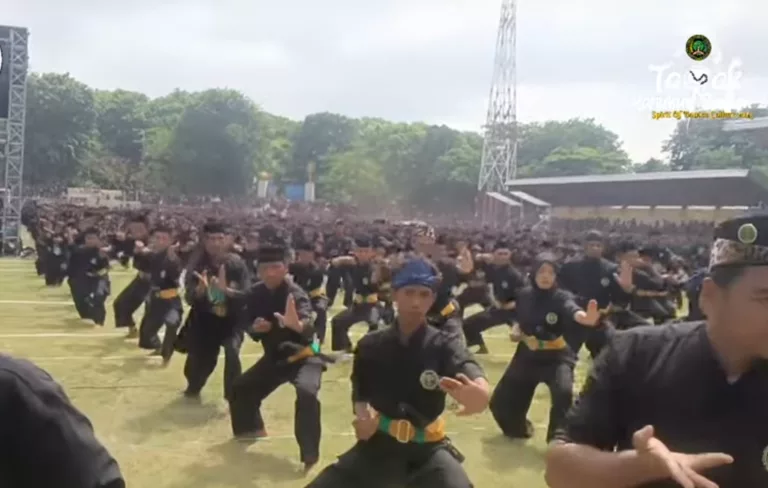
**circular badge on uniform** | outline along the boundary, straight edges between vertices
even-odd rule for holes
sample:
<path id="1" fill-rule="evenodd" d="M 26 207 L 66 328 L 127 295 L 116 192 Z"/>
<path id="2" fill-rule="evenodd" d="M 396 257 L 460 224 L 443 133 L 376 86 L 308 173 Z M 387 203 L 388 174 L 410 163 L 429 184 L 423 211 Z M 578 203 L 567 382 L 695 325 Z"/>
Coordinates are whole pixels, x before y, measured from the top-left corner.
<path id="1" fill-rule="evenodd" d="M 505 281 L 504 280 L 501 284 L 501 287 L 504 289 L 508 288 L 508 283 Z"/>
<path id="2" fill-rule="evenodd" d="M 478 278 L 484 278 L 485 276 L 485 272 L 483 271 L 477 271 L 477 273 L 476 273 Z"/>
<path id="3" fill-rule="evenodd" d="M 166 271 L 164 270 L 162 270 L 160 274 L 160 278 L 163 279 L 165 279 L 166 275 Z"/>
<path id="4" fill-rule="evenodd" d="M 362 280 L 362 284 L 364 285 L 368 285 L 368 278 L 363 278 Z"/>
<path id="5" fill-rule="evenodd" d="M 740 242 L 744 244 L 752 244 L 757 241 L 758 235 L 758 231 L 756 227 L 751 223 L 747 223 L 740 226 L 737 232 L 737 237 Z"/>
<path id="6" fill-rule="evenodd" d="M 553 325 L 557 323 L 558 321 L 558 316 L 555 312 L 550 312 L 545 316 L 545 320 L 549 325 Z"/>
<path id="7" fill-rule="evenodd" d="M 768 445 L 764 450 L 762 454 L 762 463 L 767 472 L 768 470 Z"/>
<path id="8" fill-rule="evenodd" d="M 603 287 L 607 287 L 610 283 L 609 279 L 607 277 L 603 277 L 600 282 Z"/>
<path id="9" fill-rule="evenodd" d="M 423 388 L 427 390 L 435 390 L 439 387 L 439 383 L 440 379 L 438 373 L 432 370 L 424 370 L 420 376 L 420 382 Z"/>
<path id="10" fill-rule="evenodd" d="M 97 259 L 95 258 L 94 258 L 90 260 L 90 262 L 93 266 L 94 265 L 97 263 Z"/>

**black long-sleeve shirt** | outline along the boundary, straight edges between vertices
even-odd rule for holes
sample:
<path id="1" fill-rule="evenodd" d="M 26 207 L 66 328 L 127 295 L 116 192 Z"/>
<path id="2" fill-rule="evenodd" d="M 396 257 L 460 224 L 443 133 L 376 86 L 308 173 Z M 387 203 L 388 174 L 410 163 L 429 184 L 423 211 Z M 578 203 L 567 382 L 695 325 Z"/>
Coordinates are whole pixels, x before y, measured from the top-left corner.
<path id="1" fill-rule="evenodd" d="M 96 438 L 90 420 L 74 407 L 64 391 L 46 372 L 29 362 L 0 354 L 0 452 L 0 486 L 18 488 L 39 488 L 46 487 L 69 488 L 125 488 L 125 483 L 117 463 L 107 450 Z"/>
<path id="2" fill-rule="evenodd" d="M 249 334 L 253 339 L 262 343 L 265 356 L 277 360 L 284 359 L 292 355 L 295 351 L 280 349 L 281 344 L 287 342 L 307 346 L 312 344 L 315 333 L 311 319 L 312 313 L 312 307 L 308 296 L 299 286 L 292 282 L 284 281 L 278 288 L 271 290 L 262 282 L 258 282 L 250 289 L 245 298 L 246 304 L 245 324 Z M 281 327 L 275 313 L 285 315 L 287 302 L 289 295 L 293 296 L 298 316 L 303 325 L 303 331 L 299 333 L 288 327 Z M 265 333 L 257 333 L 252 330 L 252 324 L 259 317 L 271 323 L 271 329 Z"/>
<path id="3" fill-rule="evenodd" d="M 673 452 L 690 453 L 723 452 L 734 457 L 734 463 L 701 473 L 722 488 L 768 487 L 768 425 L 765 421 L 765 413 L 768 409 L 768 361 L 764 360 L 755 364 L 753 369 L 735 381 L 729 380 L 714 352 L 703 321 L 659 326 L 640 327 L 617 333 L 610 344 L 596 360 L 579 398 L 568 414 L 565 424 L 556 435 L 557 440 L 586 445 L 605 451 L 632 449 L 632 434 L 647 425 L 653 425 L 656 436 Z M 679 485 L 669 479 L 642 485 L 648 488 L 671 488 Z"/>
<path id="4" fill-rule="evenodd" d="M 359 341 L 354 355 L 352 375 L 352 402 L 366 402 L 378 412 L 393 419 L 406 419 L 418 428 L 424 428 L 439 417 L 445 409 L 445 394 L 435 381 L 442 377 L 454 377 L 461 372 L 471 379 L 485 376 L 482 369 L 459 339 L 449 336 L 430 326 L 424 325 L 410 336 L 405 344 L 402 340 L 397 325 L 389 328 L 368 334 Z"/>

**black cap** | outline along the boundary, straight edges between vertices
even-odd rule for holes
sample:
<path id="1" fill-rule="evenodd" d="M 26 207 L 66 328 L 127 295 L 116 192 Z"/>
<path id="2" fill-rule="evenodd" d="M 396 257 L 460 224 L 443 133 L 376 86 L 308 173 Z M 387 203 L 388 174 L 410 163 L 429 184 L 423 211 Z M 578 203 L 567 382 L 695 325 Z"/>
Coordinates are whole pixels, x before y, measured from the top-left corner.
<path id="1" fill-rule="evenodd" d="M 154 234 L 159 232 L 162 233 L 173 234 L 173 231 L 171 227 L 167 225 L 163 224 L 158 224 L 151 230 L 151 234 Z"/>
<path id="2" fill-rule="evenodd" d="M 297 251 L 309 251 L 314 252 L 314 248 L 311 242 L 304 240 L 295 243 L 294 248 Z"/>
<path id="3" fill-rule="evenodd" d="M 202 229 L 204 233 L 209 234 L 224 234 L 228 233 L 228 226 L 222 221 L 214 220 L 210 220 L 204 224 Z"/>
<path id="4" fill-rule="evenodd" d="M 768 265 L 768 214 L 763 209 L 743 216 L 727 220 L 716 226 L 710 258 L 710 269 L 722 266 L 755 266 Z"/>
<path id="5" fill-rule="evenodd" d="M 598 242 L 602 243 L 604 241 L 604 237 L 602 233 L 600 231 L 596 230 L 591 230 L 585 234 L 585 242 Z"/>
<path id="6" fill-rule="evenodd" d="M 494 250 L 498 250 L 507 249 L 507 250 L 511 249 L 509 242 L 503 239 L 500 239 L 495 242 L 494 246 Z"/>
<path id="7" fill-rule="evenodd" d="M 364 235 L 361 235 L 354 238 L 355 245 L 359 248 L 371 248 L 373 247 L 373 243 L 371 237 Z"/>
<path id="8" fill-rule="evenodd" d="M 266 263 L 284 262 L 287 257 L 287 251 L 285 247 L 273 244 L 268 244 L 259 248 L 257 254 L 256 259 L 259 264 Z"/>

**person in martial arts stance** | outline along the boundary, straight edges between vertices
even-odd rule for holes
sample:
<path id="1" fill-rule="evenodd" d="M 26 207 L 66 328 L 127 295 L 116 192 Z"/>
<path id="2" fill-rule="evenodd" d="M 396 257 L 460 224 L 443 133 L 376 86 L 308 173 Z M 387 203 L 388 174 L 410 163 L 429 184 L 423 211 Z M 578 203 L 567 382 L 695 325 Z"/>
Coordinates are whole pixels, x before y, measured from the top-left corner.
<path id="1" fill-rule="evenodd" d="M 228 227 L 222 222 L 210 221 L 203 228 L 203 246 L 191 258 L 185 275 L 185 299 L 192 307 L 185 326 L 184 339 L 187 355 L 184 371 L 188 384 L 184 394 L 187 398 L 199 400 L 201 391 L 216 366 L 220 350 L 224 349 L 225 358 L 224 379 L 224 395 L 226 399 L 231 398 L 233 382 L 241 373 L 241 365 L 239 354 L 243 339 L 242 325 L 245 293 L 250 287 L 250 275 L 246 265 L 239 256 L 228 251 L 232 248 L 232 237 Z"/>
<path id="2" fill-rule="evenodd" d="M 307 471 L 318 462 L 321 430 L 320 405 L 318 394 L 321 384 L 321 376 L 325 368 L 323 361 L 315 356 L 316 350 L 313 346 L 315 335 L 312 318 L 312 307 L 308 296 L 300 287 L 287 278 L 288 266 L 288 254 L 283 246 L 261 246 L 258 253 L 258 272 L 261 280 L 252 287 L 246 297 L 249 333 L 253 339 L 262 343 L 265 354 L 234 382 L 230 404 L 232 429 L 236 438 L 248 441 L 267 435 L 260 410 L 262 401 L 283 384 L 289 382 L 296 387 L 295 422 L 295 436 L 299 445 L 301 461 Z"/>
<path id="3" fill-rule="evenodd" d="M 150 292 L 146 304 L 144 315 L 141 321 L 139 331 L 139 347 L 143 349 L 152 350 L 154 355 L 162 356 L 164 366 L 169 363 L 173 353 L 178 329 L 182 321 L 183 309 L 179 291 L 182 264 L 173 247 L 173 233 L 169 227 L 156 226 L 151 233 L 151 252 L 144 256 L 148 265 L 149 273 Z M 162 343 L 158 336 L 158 331 L 165 325 L 165 334 Z"/>
<path id="4" fill-rule="evenodd" d="M 141 215 L 130 219 L 128 223 L 128 237 L 122 246 L 133 247 L 133 267 L 137 270 L 137 274 L 134 278 L 117 296 L 113 304 L 116 328 L 128 327 L 128 337 L 137 337 L 138 333 L 133 315 L 144 302 L 150 292 L 150 273 L 149 266 L 146 260 L 146 253 L 142 252 L 149 240 L 149 230 L 147 216 Z"/>
<path id="5" fill-rule="evenodd" d="M 544 254 L 539 256 L 531 272 L 530 286 L 522 289 L 517 296 L 516 316 L 517 322 L 512 328 L 511 338 L 519 343 L 513 358 L 495 389 L 490 404 L 490 409 L 497 423 L 505 435 L 512 438 L 530 438 L 533 434 L 533 425 L 525 419 L 538 383 L 547 383 L 551 393 L 550 419 L 546 439 L 551 441 L 556 428 L 560 427 L 566 414 L 572 403 L 574 372 L 577 357 L 564 338 L 568 328 L 577 326 L 594 327 L 600 319 L 597 302 L 593 300 L 589 301 L 585 312 L 576 304 L 571 294 L 557 287 L 556 279 L 558 268 L 554 256 Z"/>
<path id="6" fill-rule="evenodd" d="M 358 441 L 350 450 L 340 456 L 338 461 L 324 470 L 307 488 L 471 488 L 472 484 L 461 465 L 463 456 L 446 436 L 445 420 L 442 416 L 447 393 L 461 405 L 460 415 L 469 415 L 484 412 L 489 400 L 489 386 L 482 369 L 473 359 L 459 337 L 443 333 L 427 324 L 427 314 L 434 301 L 439 279 L 437 269 L 430 261 L 415 259 L 403 265 L 393 279 L 394 298 L 399 316 L 392 327 L 370 333 L 360 340 L 355 352 L 352 373 L 353 424 Z"/>

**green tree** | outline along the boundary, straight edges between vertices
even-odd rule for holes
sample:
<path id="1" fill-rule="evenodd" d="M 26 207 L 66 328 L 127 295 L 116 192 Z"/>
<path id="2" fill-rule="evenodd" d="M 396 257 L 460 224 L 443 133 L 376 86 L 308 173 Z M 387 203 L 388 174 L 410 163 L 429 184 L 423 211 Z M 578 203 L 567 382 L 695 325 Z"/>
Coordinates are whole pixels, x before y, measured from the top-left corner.
<path id="1" fill-rule="evenodd" d="M 144 158 L 146 139 L 146 131 L 149 127 L 145 114 L 147 109 L 149 98 L 144 94 L 122 90 L 96 92 L 97 126 L 100 141 L 105 150 L 114 156 L 132 165 L 135 172 L 135 166 Z"/>
<path id="2" fill-rule="evenodd" d="M 186 108 L 174 130 L 169 146 L 170 169 L 173 175 L 173 181 L 181 192 L 195 194 L 210 194 L 222 196 L 242 195 L 248 192 L 252 185 L 258 140 L 257 128 L 258 124 L 257 109 L 251 100 L 234 90 L 209 90 L 196 97 L 196 103 Z"/>
<path id="3" fill-rule="evenodd" d="M 95 107 L 94 93 L 89 87 L 66 74 L 31 74 L 28 78 L 25 147 L 25 158 L 26 162 L 24 176 L 26 181 L 33 184 L 66 183 L 73 179 L 79 170 L 79 165 L 94 148 L 97 111 Z"/>
<path id="4" fill-rule="evenodd" d="M 536 166 L 527 168 L 527 176 L 536 177 L 571 176 L 603 174 L 612 174 L 626 172 L 630 165 L 625 153 L 617 152 L 607 152 L 591 147 L 574 147 L 572 148 L 558 148 L 553 151 Z"/>
<path id="5" fill-rule="evenodd" d="M 292 143 L 292 156 L 290 162 L 284 173 L 286 181 L 306 181 L 307 169 L 312 163 L 315 167 L 317 174 L 322 177 L 327 171 L 329 159 L 332 155 L 346 151 L 358 137 L 358 127 L 354 120 L 339 114 L 325 113 L 319 113 L 307 116 L 294 136 Z M 321 181 L 318 187 L 318 196 L 322 196 L 327 189 Z"/>
<path id="6" fill-rule="evenodd" d="M 671 170 L 670 166 L 663 161 L 656 158 L 650 158 L 645 162 L 632 165 L 631 170 L 636 173 L 664 172 Z"/>
<path id="7" fill-rule="evenodd" d="M 332 200 L 347 203 L 366 204 L 373 208 L 380 204 L 385 203 L 388 191 L 380 166 L 366 155 L 364 149 L 360 147 L 332 155 L 328 160 L 328 171 L 321 176 L 321 182 L 327 189 Z"/>
<path id="8" fill-rule="evenodd" d="M 680 170 L 742 168 L 763 167 L 768 166 L 768 132 L 764 130 L 756 130 L 729 132 L 723 130 L 723 119 L 690 119 L 679 121 L 669 139 L 664 142 L 662 149 L 669 156 L 671 169 Z M 740 112 L 750 112 L 756 117 L 768 116 L 768 108 L 755 105 L 743 108 Z"/>

